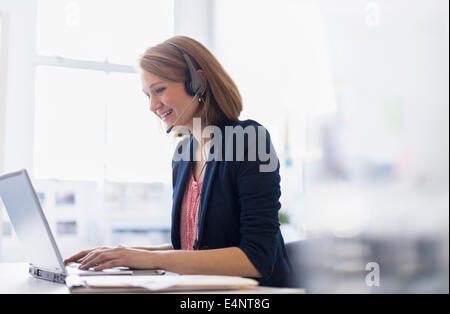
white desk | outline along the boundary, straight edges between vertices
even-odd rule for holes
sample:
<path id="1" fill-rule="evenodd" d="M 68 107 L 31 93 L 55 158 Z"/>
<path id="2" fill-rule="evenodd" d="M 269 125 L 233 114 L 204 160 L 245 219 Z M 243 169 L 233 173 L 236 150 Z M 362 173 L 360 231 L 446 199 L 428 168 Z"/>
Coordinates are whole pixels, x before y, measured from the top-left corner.
<path id="1" fill-rule="evenodd" d="M 0 263 L 0 294 L 68 294 L 69 292 L 68 288 L 64 285 L 31 277 L 28 273 L 28 263 Z M 298 294 L 305 293 L 303 289 L 274 288 L 268 287 L 256 287 L 248 290 L 207 291 L 206 293 L 222 293 L 245 294 L 259 294 L 263 293 L 272 294 Z M 205 291 L 197 291 L 195 292 L 186 292 L 189 293 L 205 293 Z"/>
<path id="2" fill-rule="evenodd" d="M 68 288 L 64 285 L 34 278 L 29 275 L 28 270 L 28 263 L 0 263 L 0 294 L 10 293 L 15 294 L 36 294 L 40 293 L 47 294 L 65 294 L 69 293 Z"/>

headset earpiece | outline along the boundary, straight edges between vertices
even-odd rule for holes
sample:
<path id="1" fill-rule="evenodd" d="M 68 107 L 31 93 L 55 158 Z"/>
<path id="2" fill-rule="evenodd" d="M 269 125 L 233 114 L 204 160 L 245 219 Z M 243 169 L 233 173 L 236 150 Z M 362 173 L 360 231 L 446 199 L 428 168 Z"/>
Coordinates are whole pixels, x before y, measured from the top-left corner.
<path id="1" fill-rule="evenodd" d="M 179 47 L 175 43 L 168 42 L 168 44 L 176 48 L 182 55 L 184 59 L 187 66 L 186 77 L 185 88 L 187 93 L 192 96 L 198 95 L 202 95 L 205 90 L 205 84 L 203 80 L 199 74 L 196 70 L 191 60 L 187 54 Z"/>

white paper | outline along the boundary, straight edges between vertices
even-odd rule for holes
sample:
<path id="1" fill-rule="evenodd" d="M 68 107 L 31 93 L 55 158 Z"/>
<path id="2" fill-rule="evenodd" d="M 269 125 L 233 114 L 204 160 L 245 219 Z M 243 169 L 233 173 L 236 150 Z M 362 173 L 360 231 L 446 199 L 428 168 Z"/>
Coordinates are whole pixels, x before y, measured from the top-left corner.
<path id="1" fill-rule="evenodd" d="M 188 290 L 201 288 L 208 289 L 231 289 L 246 286 L 255 286 L 259 283 L 255 280 L 246 278 L 230 276 L 217 276 L 195 275 L 186 275 L 142 276 L 107 276 L 91 277 L 83 277 L 81 280 L 84 285 L 94 288 L 129 287 L 139 287 L 154 291 L 169 289 L 175 287 Z"/>

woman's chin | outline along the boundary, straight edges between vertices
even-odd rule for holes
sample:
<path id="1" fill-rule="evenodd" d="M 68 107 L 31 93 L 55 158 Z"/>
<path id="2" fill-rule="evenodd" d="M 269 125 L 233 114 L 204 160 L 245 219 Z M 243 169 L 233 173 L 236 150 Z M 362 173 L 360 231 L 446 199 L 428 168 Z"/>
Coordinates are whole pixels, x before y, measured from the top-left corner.
<path id="1" fill-rule="evenodd" d="M 167 129 L 172 125 L 170 123 L 163 121 L 162 120 L 162 124 L 165 129 Z"/>
<path id="2" fill-rule="evenodd" d="M 173 121 L 172 117 L 167 117 L 161 120 L 163 125 L 166 129 L 170 128 L 173 124 L 174 120 Z"/>

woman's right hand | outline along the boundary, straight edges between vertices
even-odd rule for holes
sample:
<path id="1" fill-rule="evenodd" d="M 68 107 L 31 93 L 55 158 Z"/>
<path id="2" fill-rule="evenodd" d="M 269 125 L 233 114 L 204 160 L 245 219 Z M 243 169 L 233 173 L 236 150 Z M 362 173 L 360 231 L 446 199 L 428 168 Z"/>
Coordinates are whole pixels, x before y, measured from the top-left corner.
<path id="1" fill-rule="evenodd" d="M 77 263 L 81 263 L 85 257 L 92 252 L 100 250 L 109 249 L 113 247 L 108 247 L 104 246 L 106 247 L 101 247 L 85 250 L 82 251 L 64 260 L 64 264 L 66 265 L 73 262 Z"/>

